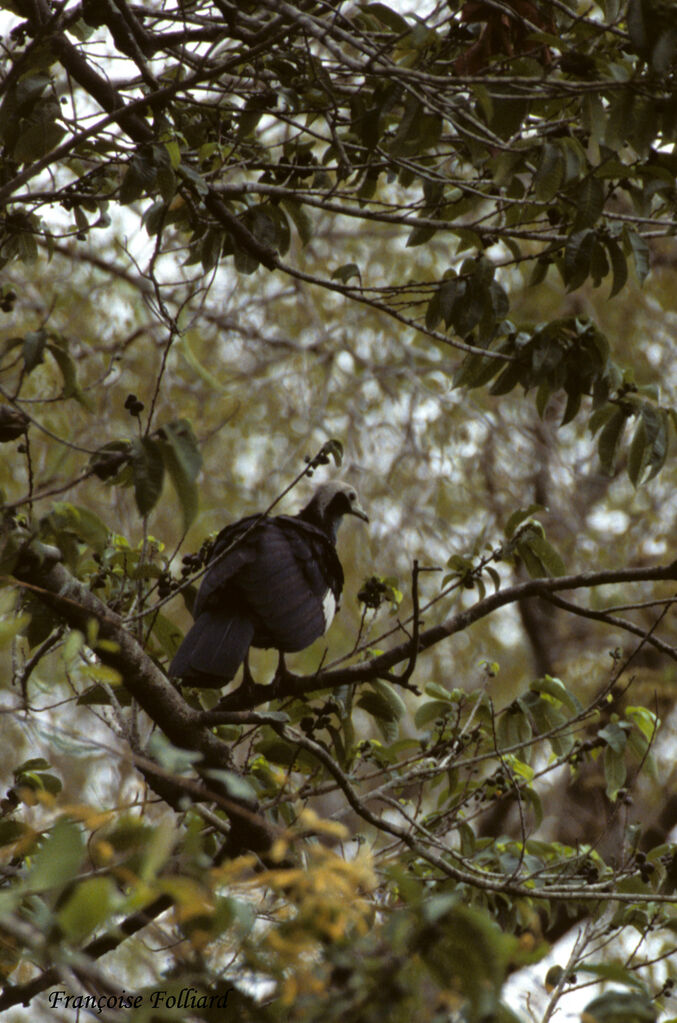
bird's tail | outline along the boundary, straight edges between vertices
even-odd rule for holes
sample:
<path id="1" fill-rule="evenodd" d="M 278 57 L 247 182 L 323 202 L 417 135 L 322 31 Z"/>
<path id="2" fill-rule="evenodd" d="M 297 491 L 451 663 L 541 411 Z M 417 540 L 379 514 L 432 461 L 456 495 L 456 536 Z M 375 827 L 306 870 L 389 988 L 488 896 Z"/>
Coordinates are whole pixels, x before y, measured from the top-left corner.
<path id="1" fill-rule="evenodd" d="M 232 679 L 246 655 L 254 635 L 254 626 L 250 619 L 234 614 L 209 610 L 201 613 L 186 635 L 170 665 L 169 674 L 183 679 L 186 683 L 205 688 L 220 688 Z"/>

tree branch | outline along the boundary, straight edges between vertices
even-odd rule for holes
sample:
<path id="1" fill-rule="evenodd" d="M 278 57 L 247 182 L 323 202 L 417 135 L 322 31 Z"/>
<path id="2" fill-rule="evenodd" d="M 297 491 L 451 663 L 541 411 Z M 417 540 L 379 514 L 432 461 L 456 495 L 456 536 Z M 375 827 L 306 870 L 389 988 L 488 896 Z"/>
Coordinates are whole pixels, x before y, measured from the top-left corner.
<path id="1" fill-rule="evenodd" d="M 427 650 L 453 635 L 466 629 L 499 608 L 533 596 L 548 598 L 550 594 L 568 590 L 585 589 L 606 585 L 677 579 L 677 561 L 665 566 L 642 567 L 594 572 L 543 579 L 533 579 L 499 591 L 479 601 L 468 609 L 450 616 L 445 622 L 421 632 L 419 639 L 419 652 Z M 272 699 L 299 698 L 321 690 L 367 682 L 380 677 L 412 655 L 412 640 L 407 640 L 375 658 L 345 668 L 328 670 L 311 676 L 299 676 L 286 672 L 270 685 L 254 685 L 245 693 L 239 688 L 221 700 L 218 710 L 205 712 L 201 719 L 217 725 L 220 712 L 251 709 Z"/>
<path id="2" fill-rule="evenodd" d="M 31 591 L 71 626 L 87 634 L 90 623 L 94 621 L 97 627 L 96 655 L 106 664 L 118 672 L 125 687 L 173 744 L 180 748 L 198 752 L 203 756 L 199 767 L 233 768 L 229 747 L 213 734 L 200 713 L 189 706 L 122 623 L 120 618 L 54 559 L 56 549 L 35 545 L 23 552 L 13 573 L 18 581 L 30 587 Z M 224 789 L 220 796 L 228 801 L 227 813 L 234 827 L 226 849 L 230 856 L 248 850 L 265 855 L 275 838 L 276 830 L 261 817 L 253 803 L 232 798 Z M 173 806 L 176 796 L 176 785 L 169 783 L 163 772 L 148 761 L 143 773 L 154 790 Z"/>

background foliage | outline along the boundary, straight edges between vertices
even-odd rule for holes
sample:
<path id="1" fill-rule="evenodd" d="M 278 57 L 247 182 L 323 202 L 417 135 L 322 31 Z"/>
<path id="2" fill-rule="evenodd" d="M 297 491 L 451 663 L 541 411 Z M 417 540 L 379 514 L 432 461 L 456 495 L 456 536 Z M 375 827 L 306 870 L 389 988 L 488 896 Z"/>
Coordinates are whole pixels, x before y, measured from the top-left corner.
<path id="1" fill-rule="evenodd" d="M 54 992 L 111 998 L 102 1018 L 126 1016 L 121 993 L 142 994 L 138 1019 L 548 1021 L 557 1009 L 603 1023 L 675 1018 L 675 660 L 675 345 L 675 175 L 677 7 L 667 0 L 471 0 L 433 4 L 201 0 L 140 6 L 123 0 L 5 2 L 0 99 L 0 484 L 4 511 L 0 546 L 3 768 L 0 957 L 8 1019 L 72 1018 L 79 1004 L 50 1000 Z M 253 510 L 298 508 L 310 491 L 309 468 L 317 481 L 338 470 L 358 486 L 372 525 L 345 524 L 338 544 L 348 579 L 341 613 L 326 638 L 298 656 L 273 684 L 274 653 L 254 657 L 254 691 L 178 691 L 163 671 L 190 620 L 181 595 L 198 579 L 204 537 Z M 194 1001 L 172 1010 L 169 1000 L 188 988 Z M 226 1010 L 206 1003 L 227 993 Z"/>

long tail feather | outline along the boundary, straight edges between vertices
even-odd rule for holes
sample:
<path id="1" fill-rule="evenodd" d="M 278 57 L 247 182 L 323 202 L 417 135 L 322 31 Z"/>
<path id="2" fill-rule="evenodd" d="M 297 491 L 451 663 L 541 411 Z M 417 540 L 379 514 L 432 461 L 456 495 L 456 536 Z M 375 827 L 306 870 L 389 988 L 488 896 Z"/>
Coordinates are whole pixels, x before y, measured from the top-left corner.
<path id="1" fill-rule="evenodd" d="M 190 685 L 192 679 L 202 687 L 221 687 L 232 679 L 246 655 L 254 634 L 253 624 L 247 617 L 210 610 L 202 612 L 186 635 L 170 666 L 170 674 L 181 678 Z"/>

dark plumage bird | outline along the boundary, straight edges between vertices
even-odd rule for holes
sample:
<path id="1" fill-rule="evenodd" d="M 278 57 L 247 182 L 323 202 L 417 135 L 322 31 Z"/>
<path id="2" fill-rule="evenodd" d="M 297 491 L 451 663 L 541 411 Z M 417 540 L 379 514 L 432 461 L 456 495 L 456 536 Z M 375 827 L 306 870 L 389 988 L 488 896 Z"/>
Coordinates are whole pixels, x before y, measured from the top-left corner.
<path id="1" fill-rule="evenodd" d="M 295 516 L 262 517 L 253 515 L 222 529 L 215 542 L 208 567 L 192 609 L 195 620 L 170 665 L 170 674 L 189 684 L 205 688 L 221 687 L 233 678 L 251 648 L 275 648 L 281 653 L 303 650 L 327 631 L 337 608 L 345 577 L 336 549 L 337 530 L 344 515 L 351 514 L 369 522 L 353 487 L 339 480 L 320 484 L 310 502 Z"/>

